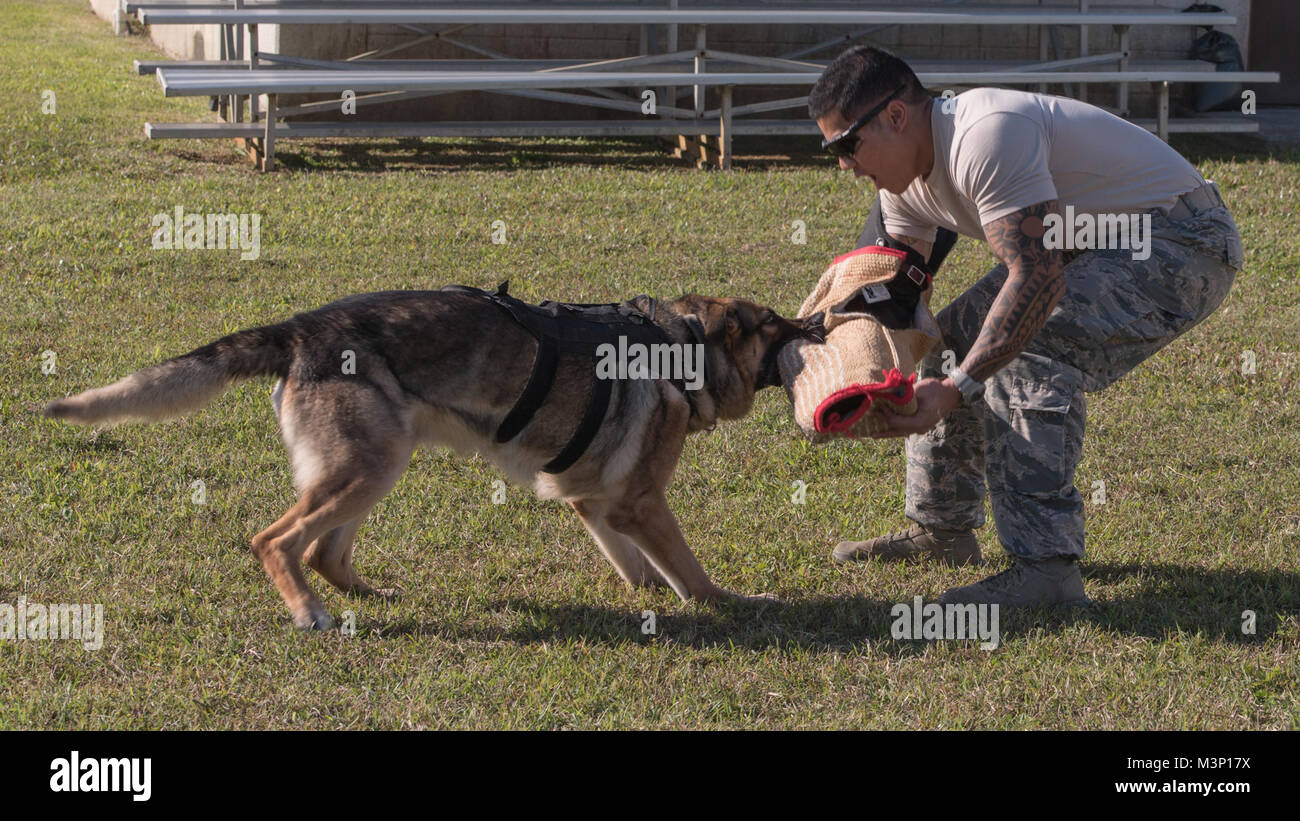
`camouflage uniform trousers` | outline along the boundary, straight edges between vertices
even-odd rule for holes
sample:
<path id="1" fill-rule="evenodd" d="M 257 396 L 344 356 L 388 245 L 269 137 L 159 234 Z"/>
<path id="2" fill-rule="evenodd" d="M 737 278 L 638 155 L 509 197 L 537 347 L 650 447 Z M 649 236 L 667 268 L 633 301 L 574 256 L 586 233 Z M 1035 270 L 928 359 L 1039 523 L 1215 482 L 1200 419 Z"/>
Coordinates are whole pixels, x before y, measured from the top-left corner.
<path id="1" fill-rule="evenodd" d="M 1022 354 L 987 380 L 984 397 L 956 408 L 929 433 L 907 437 L 907 517 L 927 527 L 971 529 L 983 526 L 986 486 L 1000 543 L 1014 556 L 1029 561 L 1084 555 L 1084 503 L 1072 480 L 1082 451 L 1085 423 L 1085 392 L 1101 391 L 1211 314 L 1222 303 L 1242 263 L 1241 238 L 1215 187 L 1207 186 L 1181 198 L 1171 211 L 1151 211 L 1150 258 L 1136 261 L 1129 250 L 1095 250 L 1082 253 L 1065 265 L 1066 291 L 1043 328 Z M 952 349 L 958 365 L 968 353 L 1008 273 L 1001 264 L 937 314 L 944 341 L 920 364 L 921 377 L 943 377 L 943 348 Z"/>

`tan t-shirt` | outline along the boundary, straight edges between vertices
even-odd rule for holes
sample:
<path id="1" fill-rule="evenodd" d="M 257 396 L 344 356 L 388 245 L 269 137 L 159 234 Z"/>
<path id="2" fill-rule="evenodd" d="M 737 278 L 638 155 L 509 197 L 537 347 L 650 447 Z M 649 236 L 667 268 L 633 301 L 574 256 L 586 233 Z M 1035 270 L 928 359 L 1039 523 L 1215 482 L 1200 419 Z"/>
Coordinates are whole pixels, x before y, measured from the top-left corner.
<path id="1" fill-rule="evenodd" d="M 935 163 L 929 177 L 918 177 L 901 196 L 880 191 L 886 228 L 892 235 L 934 241 L 936 225 L 984 240 L 983 225 L 1026 207 L 1054 199 L 1062 206 L 1073 205 L 1076 213 L 1131 213 L 1171 206 L 1177 196 L 1205 184 L 1203 178 L 1187 160 L 1150 132 L 1089 104 L 1065 98 L 1004 89 L 974 88 L 951 99 L 945 112 L 943 99 L 935 99 L 931 115 Z"/>

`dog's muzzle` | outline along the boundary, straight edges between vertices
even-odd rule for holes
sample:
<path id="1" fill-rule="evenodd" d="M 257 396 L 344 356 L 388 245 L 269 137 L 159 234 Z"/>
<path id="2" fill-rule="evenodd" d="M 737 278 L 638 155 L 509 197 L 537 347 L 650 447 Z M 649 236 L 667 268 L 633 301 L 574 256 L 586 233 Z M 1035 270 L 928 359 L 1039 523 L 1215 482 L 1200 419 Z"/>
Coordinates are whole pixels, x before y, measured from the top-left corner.
<path id="1" fill-rule="evenodd" d="M 817 343 L 825 343 L 824 311 L 790 324 L 796 328 L 794 333 L 772 343 L 765 353 L 760 369 L 759 377 L 755 385 L 755 391 L 782 384 L 779 362 L 779 355 L 785 346 L 796 340 L 804 340 Z"/>
<path id="2" fill-rule="evenodd" d="M 799 338 L 821 343 L 825 342 L 826 330 L 824 324 L 825 316 L 825 312 L 821 311 L 813 315 L 802 320 L 802 332 Z"/>

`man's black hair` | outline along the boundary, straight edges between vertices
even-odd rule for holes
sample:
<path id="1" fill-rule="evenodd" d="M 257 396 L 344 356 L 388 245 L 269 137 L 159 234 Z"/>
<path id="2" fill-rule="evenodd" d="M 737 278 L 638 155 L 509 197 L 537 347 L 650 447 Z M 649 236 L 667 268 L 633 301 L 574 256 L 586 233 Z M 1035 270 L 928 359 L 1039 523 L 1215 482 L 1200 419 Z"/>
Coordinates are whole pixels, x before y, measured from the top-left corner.
<path id="1" fill-rule="evenodd" d="M 816 120 L 835 110 L 846 120 L 851 120 L 862 114 L 867 107 L 880 101 L 901 87 L 908 89 L 898 98 L 909 103 L 921 102 L 929 96 L 911 68 L 903 61 L 888 51 L 871 46 L 858 46 L 845 51 L 830 64 L 816 82 L 809 96 L 809 112 L 812 119 Z"/>

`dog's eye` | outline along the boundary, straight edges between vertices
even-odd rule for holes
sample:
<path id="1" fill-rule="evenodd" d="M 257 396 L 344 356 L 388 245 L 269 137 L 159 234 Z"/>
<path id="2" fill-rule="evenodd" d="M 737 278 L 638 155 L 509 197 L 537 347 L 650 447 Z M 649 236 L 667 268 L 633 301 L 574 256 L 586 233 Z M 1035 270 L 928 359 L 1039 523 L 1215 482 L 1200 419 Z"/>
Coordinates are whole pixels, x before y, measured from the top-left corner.
<path id="1" fill-rule="evenodd" d="M 764 325 L 771 324 L 776 322 L 776 316 L 774 312 L 768 309 L 760 318 L 760 323 Z"/>

